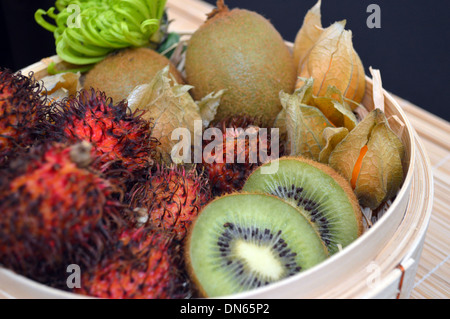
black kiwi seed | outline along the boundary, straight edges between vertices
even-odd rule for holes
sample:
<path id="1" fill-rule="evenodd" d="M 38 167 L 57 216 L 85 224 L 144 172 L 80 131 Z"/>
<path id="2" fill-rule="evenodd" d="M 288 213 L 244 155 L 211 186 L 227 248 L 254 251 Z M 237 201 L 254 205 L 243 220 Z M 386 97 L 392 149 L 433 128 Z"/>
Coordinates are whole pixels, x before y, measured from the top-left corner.
<path id="1" fill-rule="evenodd" d="M 243 229 L 239 228 L 240 231 L 236 231 L 232 228 L 228 228 L 224 223 L 224 231 L 219 239 L 217 243 L 222 257 L 224 257 L 223 263 L 229 266 L 232 262 L 232 253 L 231 248 L 233 244 L 233 241 L 241 240 L 250 241 L 257 241 L 261 245 L 272 247 L 273 253 L 278 255 L 282 259 L 281 262 L 285 265 L 289 265 L 289 267 L 286 266 L 287 270 L 287 276 L 293 275 L 301 270 L 301 266 L 298 266 L 294 258 L 297 254 L 289 249 L 281 236 L 282 232 L 281 230 L 275 234 L 275 238 L 272 234 L 270 230 L 266 228 L 263 232 L 259 232 L 259 229 L 255 227 L 251 227 Z M 256 273 L 252 273 L 248 275 L 255 280 L 261 285 L 266 283 L 261 283 Z M 236 275 L 242 274 L 242 270 L 240 267 L 233 269 L 234 272 L 239 271 Z M 264 282 L 269 283 L 270 279 Z"/>
<path id="2" fill-rule="evenodd" d="M 302 208 L 308 212 L 310 212 L 310 220 L 318 225 L 320 235 L 323 241 L 328 245 L 332 242 L 330 236 L 328 229 L 328 221 L 322 214 L 320 210 L 320 204 L 311 199 L 306 198 L 302 197 L 303 187 L 297 187 L 293 184 L 290 186 L 278 186 L 277 189 L 271 191 L 270 194 L 277 196 L 281 198 L 293 199 L 296 203 L 297 207 Z"/>
<path id="3" fill-rule="evenodd" d="M 279 197 L 295 207 L 311 222 L 314 228 L 318 233 L 330 254 L 334 254 L 357 238 L 362 232 L 362 214 L 355 195 L 348 182 L 330 167 L 314 161 L 299 157 L 283 157 L 278 160 L 278 170 L 272 174 L 266 174 L 262 173 L 264 166 L 273 164 L 268 162 L 251 173 L 242 190 L 248 192 L 261 192 Z"/>

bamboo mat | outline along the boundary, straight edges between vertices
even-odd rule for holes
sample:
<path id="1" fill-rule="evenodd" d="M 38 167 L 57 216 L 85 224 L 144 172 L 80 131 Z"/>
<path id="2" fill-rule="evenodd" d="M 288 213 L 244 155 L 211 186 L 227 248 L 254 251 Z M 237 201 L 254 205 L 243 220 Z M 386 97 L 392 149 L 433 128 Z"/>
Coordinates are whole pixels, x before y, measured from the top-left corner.
<path id="1" fill-rule="evenodd" d="M 406 114 L 421 140 L 429 157 L 433 172 L 434 180 L 434 198 L 432 214 L 421 257 L 411 296 L 411 299 L 445 299 L 450 298 L 450 211 L 445 204 L 450 205 L 450 123 L 441 119 L 400 97 L 395 97 Z M 189 33 L 194 31 L 204 22 L 206 15 L 213 9 L 211 5 L 199 0 L 168 0 L 167 6 L 169 19 L 172 20 L 170 27 L 172 31 L 184 32 Z"/>

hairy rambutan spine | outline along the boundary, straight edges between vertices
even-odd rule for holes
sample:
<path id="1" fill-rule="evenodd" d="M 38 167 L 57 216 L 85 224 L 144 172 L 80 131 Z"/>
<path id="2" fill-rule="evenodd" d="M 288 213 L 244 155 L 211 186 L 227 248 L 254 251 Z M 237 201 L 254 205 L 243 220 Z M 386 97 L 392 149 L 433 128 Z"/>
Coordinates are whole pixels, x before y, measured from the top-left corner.
<path id="1" fill-rule="evenodd" d="M 221 129 L 223 142 L 221 151 L 213 154 L 208 158 L 208 154 L 204 154 L 203 162 L 200 167 L 204 172 L 208 178 L 211 186 L 213 196 L 218 196 L 240 190 L 249 174 L 257 167 L 262 164 L 260 156 L 262 154 L 269 155 L 271 148 L 271 142 L 269 134 L 262 135 L 260 128 L 261 122 L 260 118 L 245 115 L 241 116 L 231 116 L 223 119 L 211 127 Z M 250 138 L 247 134 L 249 129 L 254 129 L 249 133 L 256 136 L 255 143 L 250 143 Z"/>
<path id="2" fill-rule="evenodd" d="M 147 181 L 140 183 L 136 183 L 129 193 L 130 201 L 130 205 L 134 210 L 137 222 L 136 223 L 171 231 L 175 233 L 177 239 L 182 240 L 185 236 L 188 229 L 199 213 L 203 206 L 207 204 L 211 198 L 211 192 L 207 179 L 196 171 L 195 168 L 186 169 L 182 166 L 174 166 L 170 167 L 163 165 L 158 165 L 148 177 Z"/>
<path id="3" fill-rule="evenodd" d="M 0 166 L 5 164 L 7 160 L 14 158 L 15 152 L 21 149 L 25 149 L 31 146 L 38 137 L 43 133 L 38 129 L 38 125 L 45 113 L 44 110 L 46 102 L 46 98 L 45 94 L 41 94 L 43 90 L 42 84 L 34 79 L 33 72 L 26 76 L 18 72 L 14 72 L 8 69 L 0 68 Z"/>
<path id="4" fill-rule="evenodd" d="M 175 240 L 172 233 L 145 227 L 124 229 L 120 236 L 115 250 L 105 258 L 95 267 L 88 271 L 82 276 L 81 289 L 75 289 L 74 292 L 81 294 L 95 297 L 116 299 L 166 299 L 185 298 L 189 296 L 189 283 L 184 268 L 180 243 Z"/>
<path id="5" fill-rule="evenodd" d="M 49 120 L 45 128 L 51 132 L 53 140 L 72 143 L 82 140 L 86 140 L 92 144 L 94 154 L 97 159 L 95 166 L 103 172 L 110 170 L 122 170 L 126 173 L 133 173 L 150 167 L 153 163 L 153 157 L 155 153 L 155 149 L 159 142 L 150 135 L 152 126 L 150 122 L 142 118 L 142 111 L 137 111 L 132 114 L 124 100 L 116 104 L 101 91 L 90 90 L 82 90 L 76 95 L 57 102 L 52 106 L 48 116 Z"/>
<path id="6" fill-rule="evenodd" d="M 0 197 L 0 264 L 23 275 L 44 283 L 57 286 L 64 282 L 64 276 L 67 265 L 74 263 L 82 267 L 90 267 L 98 262 L 106 249 L 116 241 L 117 233 L 126 223 L 122 215 L 123 204 L 116 199 L 118 193 L 123 192 L 113 182 L 104 178 L 89 166 L 90 161 L 86 160 L 86 152 L 90 149 L 84 142 L 70 147 L 60 144 L 47 144 L 31 149 L 27 155 L 20 158 L 10 165 L 11 172 L 5 185 L 4 180 Z"/>

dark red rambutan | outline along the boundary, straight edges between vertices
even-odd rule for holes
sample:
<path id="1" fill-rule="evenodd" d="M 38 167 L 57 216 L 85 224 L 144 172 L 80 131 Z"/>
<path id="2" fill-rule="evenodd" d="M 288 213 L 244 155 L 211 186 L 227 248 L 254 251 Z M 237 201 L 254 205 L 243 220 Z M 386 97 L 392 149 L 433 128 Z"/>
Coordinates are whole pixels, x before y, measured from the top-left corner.
<path id="1" fill-rule="evenodd" d="M 210 154 L 204 151 L 203 162 L 201 166 L 209 180 L 211 187 L 213 196 L 219 196 L 228 193 L 241 190 L 247 178 L 254 169 L 262 164 L 263 160 L 260 155 L 265 154 L 271 157 L 271 140 L 266 128 L 263 134 L 259 126 L 260 121 L 258 119 L 245 115 L 243 116 L 232 116 L 221 120 L 212 127 L 220 130 L 222 135 L 222 148 L 214 149 Z M 210 143 L 210 141 L 205 141 L 204 147 Z M 249 138 L 253 136 L 256 138 Z"/>
<path id="2" fill-rule="evenodd" d="M 90 267 L 96 264 L 104 251 L 116 241 L 117 231 L 125 222 L 121 215 L 122 204 L 114 198 L 122 191 L 111 182 L 89 168 L 90 147 L 85 141 L 70 147 L 59 144 L 47 144 L 32 148 L 30 152 L 21 156 L 10 164 L 7 182 L 3 178 L 0 196 L 0 264 L 32 279 L 51 285 L 58 285 L 60 280 L 59 275 L 64 274 L 68 265 L 73 263 L 83 267 Z"/>
<path id="3" fill-rule="evenodd" d="M 134 210 L 140 223 L 159 229 L 169 230 L 175 233 L 175 237 L 180 241 L 184 238 L 188 229 L 199 213 L 202 208 L 208 203 L 211 198 L 211 194 L 208 181 L 193 168 L 188 170 L 181 166 L 177 167 L 158 166 L 151 174 L 145 182 L 141 183 L 136 183 L 130 193 L 130 200 L 131 206 Z"/>
<path id="4" fill-rule="evenodd" d="M 38 134 L 37 126 L 43 113 L 41 109 L 45 103 L 45 97 L 40 94 L 42 87 L 40 83 L 34 80 L 32 74 L 29 76 L 22 75 L 19 71 L 15 73 L 8 69 L 0 69 L 0 165 L 2 165 L 13 156 L 17 147 L 25 148 L 31 145 Z"/>
<path id="5" fill-rule="evenodd" d="M 167 232 L 146 227 L 132 228 L 124 230 L 120 236 L 116 249 L 96 266 L 82 275 L 81 282 L 81 288 L 75 288 L 74 292 L 88 296 L 112 299 L 167 299 L 186 298 L 189 294 L 189 285 L 182 261 L 181 244 L 173 239 L 173 234 Z"/>
<path id="6" fill-rule="evenodd" d="M 64 142 L 76 142 L 84 139 L 92 144 L 94 154 L 99 160 L 96 166 L 102 171 L 117 169 L 123 169 L 131 173 L 150 167 L 158 140 L 151 137 L 151 123 L 141 117 L 138 111 L 131 113 L 125 101 L 120 102 L 116 104 L 102 92 L 91 90 L 80 90 L 77 95 L 55 102 L 48 117 L 49 121 L 46 129 L 51 132 L 52 139 Z"/>

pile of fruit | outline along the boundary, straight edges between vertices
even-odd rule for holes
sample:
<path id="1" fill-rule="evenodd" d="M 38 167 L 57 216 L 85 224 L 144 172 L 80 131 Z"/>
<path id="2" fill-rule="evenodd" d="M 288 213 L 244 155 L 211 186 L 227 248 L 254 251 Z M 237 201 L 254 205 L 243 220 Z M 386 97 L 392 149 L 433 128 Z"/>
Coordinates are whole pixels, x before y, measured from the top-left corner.
<path id="1" fill-rule="evenodd" d="M 403 182 L 404 145 L 391 128 L 381 107 L 369 112 L 361 104 L 365 91 L 364 67 L 351 42 L 351 33 L 341 21 L 323 29 L 320 20 L 320 0 L 306 15 L 291 52 L 276 29 L 258 13 L 240 9 L 231 10 L 220 0 L 203 25 L 185 43 L 173 34 L 167 34 L 167 20 L 161 7 L 166 1 L 140 0 L 82 1 L 80 29 L 69 28 L 64 22 L 71 1 L 57 0 L 55 9 L 37 12 L 37 21 L 55 34 L 57 52 L 67 62 L 66 67 L 38 82 L 33 76 L 0 68 L 0 264 L 24 276 L 53 287 L 89 296 L 107 298 L 186 298 L 223 296 L 264 286 L 313 267 L 356 240 L 367 226 L 362 209 L 376 211 L 395 198 Z M 81 266 L 81 287 L 68 288 L 66 268 L 73 264 Z M 56 27 L 43 19 L 45 13 L 56 20 Z"/>

